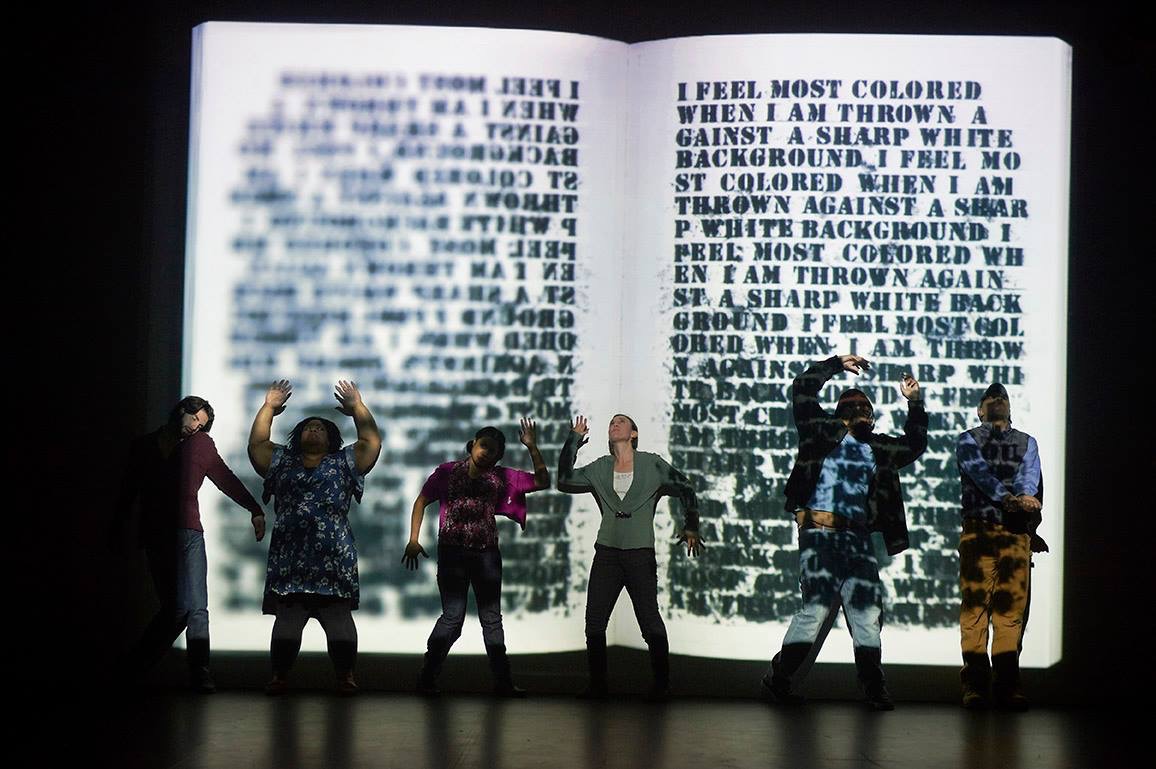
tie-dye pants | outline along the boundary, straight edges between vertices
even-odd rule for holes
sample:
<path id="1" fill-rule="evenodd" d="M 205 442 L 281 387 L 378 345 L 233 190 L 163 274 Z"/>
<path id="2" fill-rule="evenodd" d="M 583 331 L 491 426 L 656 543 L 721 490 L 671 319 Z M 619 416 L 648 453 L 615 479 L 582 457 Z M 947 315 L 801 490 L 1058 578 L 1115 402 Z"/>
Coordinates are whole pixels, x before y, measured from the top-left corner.
<path id="1" fill-rule="evenodd" d="M 1029 535 L 1012 533 L 1001 525 L 965 518 L 959 546 L 961 603 L 960 615 L 961 647 L 966 661 L 971 654 L 987 656 L 990 625 L 992 629 L 991 656 L 1019 652 L 1026 623 L 1030 596 L 1031 553 Z"/>

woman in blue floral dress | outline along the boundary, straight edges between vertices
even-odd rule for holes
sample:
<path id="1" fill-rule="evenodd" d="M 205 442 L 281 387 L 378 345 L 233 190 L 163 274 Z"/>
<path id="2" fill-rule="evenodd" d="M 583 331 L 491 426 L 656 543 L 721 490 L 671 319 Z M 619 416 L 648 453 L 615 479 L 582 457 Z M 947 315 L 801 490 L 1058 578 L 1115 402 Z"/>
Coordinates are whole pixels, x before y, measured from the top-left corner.
<path id="1" fill-rule="evenodd" d="M 379 431 L 355 384 L 340 380 L 334 388 L 339 411 L 354 418 L 359 440 L 343 449 L 338 428 L 332 421 L 318 417 L 307 417 L 294 428 L 285 447 L 270 441 L 272 419 L 282 411 L 292 391 L 288 381 L 280 380 L 271 386 L 253 424 L 248 449 L 253 468 L 265 479 L 264 501 L 275 498 L 275 519 L 269 552 L 263 611 L 276 616 L 271 641 L 273 676 L 265 690 L 272 695 L 286 691 L 288 673 L 299 652 L 303 628 L 310 618 L 316 618 L 325 631 L 341 693 L 352 694 L 358 690 L 353 676 L 358 637 L 351 612 L 359 607 L 359 588 L 356 549 L 348 515 L 351 499 L 361 500 L 365 476 L 376 462 L 382 445 Z"/>

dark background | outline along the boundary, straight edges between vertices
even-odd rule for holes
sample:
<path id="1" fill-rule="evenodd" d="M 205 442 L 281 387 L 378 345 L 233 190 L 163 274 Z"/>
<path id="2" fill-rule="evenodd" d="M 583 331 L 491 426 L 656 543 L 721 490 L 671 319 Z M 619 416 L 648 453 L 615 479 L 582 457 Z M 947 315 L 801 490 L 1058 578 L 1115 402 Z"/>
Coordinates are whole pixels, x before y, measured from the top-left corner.
<path id="1" fill-rule="evenodd" d="M 81 686 L 105 676 L 113 659 L 140 631 L 153 607 L 142 556 L 130 547 L 110 548 L 106 531 L 123 451 L 131 437 L 155 426 L 179 397 L 191 28 L 206 20 L 432 24 L 561 30 L 629 41 L 709 34 L 810 32 L 1056 36 L 1074 48 L 1063 661 L 1048 671 L 1026 671 L 1029 691 L 1044 702 L 1106 702 L 1151 683 L 1152 495 L 1146 485 L 1156 475 L 1150 432 L 1156 401 L 1148 390 L 1152 365 L 1151 244 L 1140 244 L 1141 200 L 1150 202 L 1151 154 L 1137 137 L 1151 135 L 1154 42 L 1136 17 L 1109 3 L 772 2 L 744 5 L 725 2 L 630 4 L 463 3 L 275 2 L 196 2 L 107 5 L 67 13 L 46 3 L 35 22 L 8 26 L 13 59 L 6 79 L 23 109 L 9 113 L 9 166 L 28 178 L 9 222 L 9 245 L 14 277 L 8 286 L 10 379 L 28 373 L 8 397 L 7 488 L 19 490 L 9 505 L 9 558 L 17 622 L 9 625 L 17 677 L 45 686 Z M 674 661 L 677 691 L 748 697 L 765 664 L 679 658 Z M 955 668 L 889 667 L 898 699 L 955 699 L 958 688 Z M 514 660 L 539 690 L 578 688 L 581 654 Z M 419 658 L 364 655 L 359 665 L 363 685 L 409 688 Z M 268 672 L 264 655 L 233 655 L 214 659 L 219 684 L 258 687 Z M 852 696 L 851 666 L 830 665 L 817 668 L 806 687 L 815 696 Z M 485 685 L 484 665 L 458 655 L 446 672 L 466 687 Z M 157 682 L 180 682 L 179 654 L 173 653 L 157 675 Z M 325 681 L 327 662 L 306 658 L 300 677 Z M 616 668 L 645 669 L 641 654 L 621 649 Z M 781 639 L 767 637 L 768 656 Z"/>

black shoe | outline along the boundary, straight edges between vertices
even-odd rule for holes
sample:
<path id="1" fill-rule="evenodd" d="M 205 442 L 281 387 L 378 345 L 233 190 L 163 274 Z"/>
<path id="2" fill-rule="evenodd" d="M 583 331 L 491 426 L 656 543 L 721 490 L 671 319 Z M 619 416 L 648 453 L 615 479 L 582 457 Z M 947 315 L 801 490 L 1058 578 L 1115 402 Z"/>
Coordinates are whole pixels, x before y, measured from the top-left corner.
<path id="1" fill-rule="evenodd" d="M 1023 712 L 1030 709 L 1030 700 L 1017 689 L 1009 692 L 997 692 L 995 698 L 995 705 L 998 709 L 1016 712 Z"/>
<path id="2" fill-rule="evenodd" d="M 1020 679 L 1017 652 L 1007 652 L 993 655 L 992 662 L 994 677 L 992 687 L 993 699 L 996 707 L 1004 710 L 1017 711 L 1021 712 L 1029 709 L 1031 703 L 1022 693 L 1020 689 Z"/>
<path id="3" fill-rule="evenodd" d="M 990 707 L 990 695 L 992 671 L 990 659 L 985 652 L 964 652 L 962 656 L 963 664 L 960 674 L 962 689 L 962 697 L 961 704 L 965 709 L 976 710 L 982 710 Z"/>
<path id="4" fill-rule="evenodd" d="M 597 684 L 591 683 L 577 696 L 581 699 L 592 700 L 606 700 L 609 696 L 608 687 L 604 684 Z"/>
<path id="5" fill-rule="evenodd" d="M 216 686 L 207 667 L 200 667 L 196 668 L 190 668 L 189 672 L 190 686 L 193 690 L 203 694 L 211 694 L 216 692 Z"/>
<path id="6" fill-rule="evenodd" d="M 352 672 L 338 677 L 337 684 L 337 693 L 341 696 L 353 696 L 359 693 L 360 689 L 356 683 Z"/>
<path id="7" fill-rule="evenodd" d="M 789 683 L 781 680 L 775 681 L 767 676 L 763 676 L 760 683 L 761 695 L 763 699 L 780 705 L 795 706 L 802 705 L 806 701 L 803 696 L 791 691 Z"/>
<path id="8" fill-rule="evenodd" d="M 981 692 L 969 686 L 965 686 L 963 692 L 961 705 L 966 709 L 973 710 L 984 710 L 990 707 L 990 703 L 987 697 Z"/>
<path id="9" fill-rule="evenodd" d="M 495 684 L 493 690 L 494 696 L 505 698 L 527 698 L 527 690 L 517 687 L 511 680 L 502 681 Z"/>
<path id="10" fill-rule="evenodd" d="M 265 685 L 264 690 L 265 694 L 269 696 L 282 696 L 288 693 L 288 684 L 286 679 L 278 675 L 274 675 L 274 677 Z"/>
<path id="11" fill-rule="evenodd" d="M 878 711 L 893 711 L 895 706 L 890 694 L 884 683 L 878 683 L 867 687 L 865 702 L 872 709 Z"/>
<path id="12" fill-rule="evenodd" d="M 670 689 L 666 687 L 652 686 L 644 697 L 644 701 L 651 703 L 662 703 L 670 700 Z"/>
<path id="13" fill-rule="evenodd" d="M 429 697 L 436 697 L 441 695 L 441 691 L 436 686 L 435 679 L 428 676 L 423 673 L 418 678 L 415 688 L 416 693 L 422 696 Z"/>

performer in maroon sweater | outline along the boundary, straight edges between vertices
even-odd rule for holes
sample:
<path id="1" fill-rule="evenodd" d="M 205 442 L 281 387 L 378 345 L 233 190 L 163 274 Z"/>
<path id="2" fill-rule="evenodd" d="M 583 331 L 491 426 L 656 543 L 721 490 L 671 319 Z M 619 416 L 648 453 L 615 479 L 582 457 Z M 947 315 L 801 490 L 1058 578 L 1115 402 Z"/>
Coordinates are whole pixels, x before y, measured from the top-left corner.
<path id="1" fill-rule="evenodd" d="M 215 416 L 209 402 L 192 395 L 180 401 L 171 412 L 168 422 L 157 430 L 136 439 L 131 445 L 114 522 L 114 533 L 119 531 L 135 503 L 139 503 L 139 542 L 144 546 L 160 607 L 131 654 L 131 664 L 138 675 L 148 670 L 162 657 L 182 631 L 186 631 L 187 653 L 191 686 L 207 693 L 216 690 L 209 672 L 209 643 L 207 597 L 207 564 L 197 494 L 206 476 L 228 497 L 251 513 L 255 536 L 259 542 L 265 534 L 264 510 L 222 459 L 208 433 Z"/>

